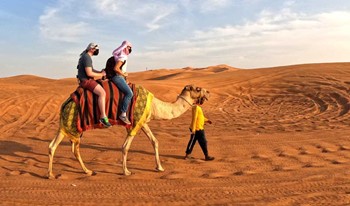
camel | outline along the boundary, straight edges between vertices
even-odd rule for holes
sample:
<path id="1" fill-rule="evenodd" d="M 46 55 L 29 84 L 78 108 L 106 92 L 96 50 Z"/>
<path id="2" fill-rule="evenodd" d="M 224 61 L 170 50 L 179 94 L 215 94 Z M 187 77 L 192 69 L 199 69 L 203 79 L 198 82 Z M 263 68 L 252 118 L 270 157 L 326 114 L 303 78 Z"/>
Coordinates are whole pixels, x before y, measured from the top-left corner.
<path id="1" fill-rule="evenodd" d="M 203 88 L 192 86 L 194 85 L 186 85 L 177 97 L 176 101 L 172 103 L 162 101 L 153 96 L 153 94 L 149 92 L 141 86 L 138 87 L 148 92 L 147 101 L 149 105 L 148 110 L 143 114 L 144 120 L 139 122 L 137 125 L 132 128 L 127 129 L 127 133 L 126 138 L 122 146 L 122 164 L 123 174 L 127 176 L 132 174 L 127 167 L 127 155 L 132 142 L 138 130 L 141 129 L 146 135 L 152 144 L 155 154 L 156 171 L 162 172 L 164 169 L 161 164 L 159 156 L 158 146 L 159 146 L 157 138 L 153 134 L 148 125 L 150 120 L 155 119 L 169 120 L 178 117 L 187 111 L 192 105 L 196 101 L 202 98 L 209 99 L 209 91 Z M 86 175 L 95 175 L 96 173 L 91 170 L 87 169 L 81 157 L 80 152 L 81 133 L 75 133 L 76 129 L 72 123 L 72 119 L 77 113 L 77 104 L 69 98 L 62 104 L 60 116 L 60 125 L 57 134 L 49 145 L 49 156 L 48 179 L 54 179 L 55 177 L 52 171 L 54 154 L 58 146 L 64 137 L 68 137 L 72 145 L 72 151 Z M 141 98 L 137 98 L 136 103 Z"/>

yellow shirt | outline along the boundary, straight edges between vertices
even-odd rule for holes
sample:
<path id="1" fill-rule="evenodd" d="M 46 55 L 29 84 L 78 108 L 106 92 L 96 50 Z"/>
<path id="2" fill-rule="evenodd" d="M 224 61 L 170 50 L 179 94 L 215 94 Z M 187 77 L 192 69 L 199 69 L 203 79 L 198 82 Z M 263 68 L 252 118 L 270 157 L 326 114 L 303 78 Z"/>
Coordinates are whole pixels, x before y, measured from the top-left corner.
<path id="1" fill-rule="evenodd" d="M 204 129 L 204 125 L 205 121 L 209 121 L 208 120 L 204 115 L 201 107 L 197 105 L 193 105 L 192 108 L 192 119 L 191 123 L 190 128 L 193 134 L 195 131 L 202 130 Z"/>

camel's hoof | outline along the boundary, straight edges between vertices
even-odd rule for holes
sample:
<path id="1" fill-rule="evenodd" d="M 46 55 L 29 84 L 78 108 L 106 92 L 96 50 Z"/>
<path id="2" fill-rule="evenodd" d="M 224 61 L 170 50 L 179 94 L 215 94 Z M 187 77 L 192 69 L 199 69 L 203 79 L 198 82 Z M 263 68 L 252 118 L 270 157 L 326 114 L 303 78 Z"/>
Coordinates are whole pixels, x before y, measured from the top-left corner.
<path id="1" fill-rule="evenodd" d="M 130 176 L 132 173 L 129 171 L 125 171 L 122 173 L 126 176 Z"/>
<path id="2" fill-rule="evenodd" d="M 159 172 L 161 172 L 165 171 L 165 169 L 161 167 L 159 167 L 155 169 Z"/>
<path id="3" fill-rule="evenodd" d="M 56 179 L 55 176 L 51 173 L 49 173 L 47 177 L 47 178 L 53 180 L 51 179 Z"/>
<path id="4" fill-rule="evenodd" d="M 89 176 L 95 176 L 97 173 L 93 171 L 90 171 L 90 170 L 85 173 Z"/>

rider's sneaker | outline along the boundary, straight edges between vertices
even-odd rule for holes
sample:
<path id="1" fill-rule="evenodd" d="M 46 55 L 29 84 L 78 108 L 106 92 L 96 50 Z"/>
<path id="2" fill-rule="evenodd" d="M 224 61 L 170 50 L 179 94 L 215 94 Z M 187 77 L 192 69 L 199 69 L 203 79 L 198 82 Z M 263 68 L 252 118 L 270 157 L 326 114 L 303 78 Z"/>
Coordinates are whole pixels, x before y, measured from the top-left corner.
<path id="1" fill-rule="evenodd" d="M 112 126 L 109 122 L 107 117 L 103 117 L 105 118 L 101 118 L 100 121 L 104 126 L 105 127 L 107 128 Z"/>
<path id="2" fill-rule="evenodd" d="M 125 124 L 130 125 L 131 123 L 126 116 L 124 116 L 120 115 L 119 118 L 120 119 L 125 123 Z"/>

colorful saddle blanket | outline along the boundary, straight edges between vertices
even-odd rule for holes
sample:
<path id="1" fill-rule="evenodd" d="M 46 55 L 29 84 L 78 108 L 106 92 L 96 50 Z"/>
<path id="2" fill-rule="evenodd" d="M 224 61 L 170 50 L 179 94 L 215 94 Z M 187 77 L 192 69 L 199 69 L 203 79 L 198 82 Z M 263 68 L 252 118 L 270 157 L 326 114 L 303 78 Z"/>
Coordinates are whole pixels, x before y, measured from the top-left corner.
<path id="1" fill-rule="evenodd" d="M 76 119 L 77 131 L 80 133 L 87 130 L 98 128 L 105 128 L 99 121 L 100 117 L 100 111 L 98 105 L 98 96 L 89 91 L 79 87 L 71 95 L 72 100 L 78 105 L 78 114 Z M 127 128 L 133 128 L 133 116 L 137 95 L 135 87 L 135 84 L 129 84 L 134 94 L 128 109 L 127 115 L 132 125 L 127 125 L 117 117 L 121 114 L 119 106 L 122 104 L 122 99 L 124 98 L 124 94 L 120 91 L 112 81 L 97 81 L 104 89 L 106 92 L 106 104 L 105 108 L 107 117 L 112 125 L 123 125 Z"/>

